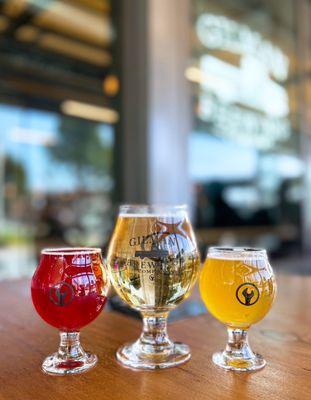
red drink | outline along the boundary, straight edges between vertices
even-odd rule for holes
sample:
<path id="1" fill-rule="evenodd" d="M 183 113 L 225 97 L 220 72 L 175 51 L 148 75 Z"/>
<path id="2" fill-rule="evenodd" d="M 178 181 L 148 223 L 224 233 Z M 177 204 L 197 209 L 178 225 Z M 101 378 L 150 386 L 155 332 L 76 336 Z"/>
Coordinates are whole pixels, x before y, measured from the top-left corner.
<path id="1" fill-rule="evenodd" d="M 46 322 L 62 331 L 69 332 L 78 331 L 84 326 L 88 324 L 96 318 L 104 306 L 107 298 L 106 294 L 108 287 L 108 280 L 104 270 L 101 255 L 97 252 L 91 249 L 63 249 L 59 250 L 55 249 L 42 252 L 40 262 L 32 280 L 31 290 L 33 303 L 38 313 Z"/>
<path id="2" fill-rule="evenodd" d="M 84 372 L 96 365 L 97 356 L 83 350 L 79 340 L 80 329 L 92 321 L 98 316 L 105 304 L 109 287 L 109 282 L 104 268 L 100 249 L 90 248 L 63 248 L 61 249 L 46 249 L 42 251 L 39 265 L 34 274 L 31 285 L 31 290 L 33 303 L 39 315 L 49 324 L 60 330 L 60 345 L 57 352 L 47 357 L 42 364 L 43 371 L 49 374 L 56 375 L 74 374 Z"/>

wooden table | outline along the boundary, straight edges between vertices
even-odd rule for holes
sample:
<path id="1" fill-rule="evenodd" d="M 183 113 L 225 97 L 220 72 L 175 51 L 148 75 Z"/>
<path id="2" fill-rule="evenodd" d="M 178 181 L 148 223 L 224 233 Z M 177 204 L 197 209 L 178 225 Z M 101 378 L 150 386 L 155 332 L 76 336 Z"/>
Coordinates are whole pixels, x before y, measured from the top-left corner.
<path id="1" fill-rule="evenodd" d="M 253 348 L 261 352 L 269 363 L 265 369 L 255 373 L 236 373 L 223 371 L 214 366 L 211 361 L 212 352 L 223 347 L 225 342 L 225 328 L 207 314 L 172 323 L 169 330 L 172 337 L 191 345 L 193 357 L 187 364 L 173 369 L 141 372 L 123 368 L 115 360 L 114 354 L 117 347 L 126 341 L 136 338 L 139 334 L 141 326 L 139 321 L 111 312 L 105 312 L 92 324 L 83 330 L 82 343 L 100 357 L 97 367 L 85 374 L 76 376 L 54 377 L 44 375 L 39 368 L 43 358 L 58 348 L 58 335 L 56 331 L 42 322 L 33 309 L 29 295 L 29 281 L 0 284 L 1 301 L 0 308 L 0 399 L 37 400 L 75 399 L 148 400 L 179 400 L 222 399 L 311 400 L 311 277 L 284 276 L 278 278 L 279 290 L 277 301 L 269 315 L 260 323 L 251 329 L 251 343 Z"/>

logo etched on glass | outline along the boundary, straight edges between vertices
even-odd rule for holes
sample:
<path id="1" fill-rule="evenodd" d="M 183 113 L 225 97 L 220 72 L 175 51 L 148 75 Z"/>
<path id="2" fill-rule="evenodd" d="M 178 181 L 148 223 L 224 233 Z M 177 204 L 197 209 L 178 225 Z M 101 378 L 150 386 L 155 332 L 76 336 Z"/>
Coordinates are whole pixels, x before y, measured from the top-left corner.
<path id="1" fill-rule="evenodd" d="M 242 305 L 249 306 L 254 305 L 258 300 L 260 296 L 259 290 L 258 289 L 256 285 L 252 283 L 244 283 L 239 286 L 236 291 L 236 295 L 237 299 Z"/>
<path id="2" fill-rule="evenodd" d="M 168 248 L 178 247 L 178 237 L 181 237 L 187 240 L 189 238 L 187 232 L 185 232 L 182 226 L 183 221 L 179 221 L 176 223 L 167 223 L 157 220 L 154 227 L 156 231 L 148 235 L 144 236 L 136 242 L 140 242 L 141 250 L 137 250 L 135 253 L 135 257 L 138 257 L 142 259 L 147 258 L 166 258 L 169 254 Z M 134 238 L 130 240 L 130 245 L 132 245 L 131 243 L 135 243 Z"/>
<path id="3" fill-rule="evenodd" d="M 52 286 L 49 291 L 49 297 L 51 302 L 56 305 L 62 307 L 69 305 L 73 300 L 75 294 L 74 291 L 73 287 L 68 283 L 64 281 L 62 281 Z"/>

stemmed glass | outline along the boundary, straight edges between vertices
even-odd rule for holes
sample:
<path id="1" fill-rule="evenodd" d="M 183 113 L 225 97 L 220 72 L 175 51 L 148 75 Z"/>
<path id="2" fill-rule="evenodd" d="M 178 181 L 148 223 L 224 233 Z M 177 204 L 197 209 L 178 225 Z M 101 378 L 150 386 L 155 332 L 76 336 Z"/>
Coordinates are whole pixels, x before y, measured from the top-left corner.
<path id="1" fill-rule="evenodd" d="M 143 330 L 139 339 L 133 343 L 124 344 L 117 352 L 117 359 L 125 366 L 140 369 L 151 369 L 172 367 L 185 362 L 190 358 L 190 350 L 187 345 L 177 342 L 172 342 L 167 333 L 167 319 L 169 312 L 187 298 L 196 280 L 200 261 L 196 243 L 189 220 L 186 206 L 173 206 L 124 205 L 120 207 L 120 211 L 108 252 L 108 268 L 112 283 L 120 297 L 129 305 L 140 312 L 143 318 Z"/>
<path id="2" fill-rule="evenodd" d="M 31 284 L 31 291 L 33 303 L 38 313 L 44 321 L 60 330 L 60 345 L 58 351 L 45 359 L 42 365 L 43 371 L 49 374 L 58 375 L 72 374 L 84 372 L 95 365 L 97 361 L 97 356 L 84 351 L 79 341 L 80 329 L 95 319 L 99 314 L 106 303 L 109 284 L 107 274 L 103 265 L 101 250 L 96 248 L 60 248 L 56 249 L 46 249 L 42 250 L 39 264 L 33 276 Z"/>
<path id="3" fill-rule="evenodd" d="M 256 370 L 264 367 L 266 363 L 262 356 L 253 352 L 248 343 L 247 333 L 250 326 L 261 320 L 269 311 L 275 298 L 276 290 L 275 278 L 266 253 L 265 249 L 243 248 L 233 248 L 211 247 L 208 252 L 202 271 L 200 281 L 200 290 L 201 296 L 206 306 L 213 316 L 227 326 L 228 334 L 228 341 L 225 351 L 214 353 L 213 362 L 217 365 L 227 370 L 244 371 Z"/>

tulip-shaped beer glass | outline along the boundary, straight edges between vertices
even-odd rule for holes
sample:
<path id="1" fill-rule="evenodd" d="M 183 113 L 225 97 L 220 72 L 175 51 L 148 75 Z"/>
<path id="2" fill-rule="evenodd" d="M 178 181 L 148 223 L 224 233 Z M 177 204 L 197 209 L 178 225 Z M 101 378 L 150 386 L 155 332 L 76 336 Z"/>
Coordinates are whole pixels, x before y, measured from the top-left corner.
<path id="1" fill-rule="evenodd" d="M 248 248 L 227 248 L 215 247 L 209 249 L 202 271 L 200 281 L 200 293 L 206 306 L 213 316 L 227 326 L 228 332 L 228 341 L 225 351 L 214 353 L 213 358 L 214 363 L 227 370 L 244 371 L 256 370 L 264 367 L 266 363 L 262 357 L 252 351 L 248 344 L 247 333 L 250 326 L 261 320 L 268 312 L 275 298 L 276 286 L 274 275 L 265 250 Z"/>
<path id="2" fill-rule="evenodd" d="M 120 206 L 120 212 L 108 252 L 108 267 L 112 283 L 120 297 L 129 305 L 140 312 L 143 318 L 143 331 L 140 337 L 136 342 L 124 345 L 117 352 L 117 359 L 123 364 L 130 367 L 140 369 L 149 369 L 173 367 L 186 361 L 190 358 L 190 351 L 187 345 L 171 341 L 167 334 L 167 318 L 170 311 L 187 298 L 196 280 L 200 262 L 196 243 L 188 217 L 186 206 L 169 207 L 165 206 L 125 206 Z"/>
<path id="3" fill-rule="evenodd" d="M 109 287 L 108 277 L 104 268 L 100 249 L 92 248 L 62 248 L 58 249 L 42 249 L 40 262 L 32 278 L 31 289 L 33 303 L 38 313 L 44 321 L 60 330 L 60 346 L 58 351 L 45 359 L 42 365 L 43 372 L 55 375 L 71 374 L 84 372 L 96 364 L 97 356 L 84 351 L 80 344 L 79 337 L 79 332 L 81 328 L 88 324 L 98 316 L 105 304 Z"/>

